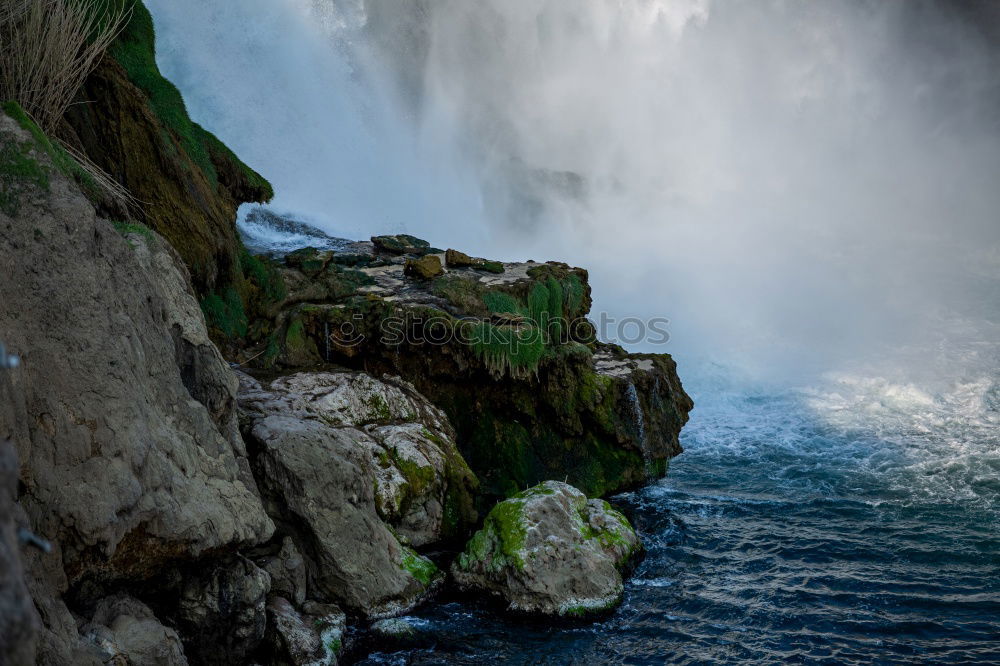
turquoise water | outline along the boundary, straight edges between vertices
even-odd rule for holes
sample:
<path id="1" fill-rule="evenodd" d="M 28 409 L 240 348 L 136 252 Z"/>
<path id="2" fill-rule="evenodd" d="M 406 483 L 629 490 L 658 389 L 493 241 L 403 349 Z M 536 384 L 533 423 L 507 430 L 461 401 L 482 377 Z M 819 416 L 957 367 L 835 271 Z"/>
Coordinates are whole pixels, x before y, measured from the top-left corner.
<path id="1" fill-rule="evenodd" d="M 667 479 L 616 498 L 641 532 L 648 552 L 628 584 L 624 604 L 609 618 L 594 625 L 549 627 L 506 617 L 469 599 L 444 600 L 413 615 L 424 641 L 412 650 L 372 653 L 360 663 L 439 664 L 529 663 L 533 664 L 870 663 L 998 663 L 1000 652 L 1000 387 L 988 378 L 970 379 L 937 394 L 878 378 L 831 377 L 824 389 L 769 390 L 730 385 L 717 375 L 691 381 L 697 408 L 682 438 L 687 451 L 674 461 Z"/>

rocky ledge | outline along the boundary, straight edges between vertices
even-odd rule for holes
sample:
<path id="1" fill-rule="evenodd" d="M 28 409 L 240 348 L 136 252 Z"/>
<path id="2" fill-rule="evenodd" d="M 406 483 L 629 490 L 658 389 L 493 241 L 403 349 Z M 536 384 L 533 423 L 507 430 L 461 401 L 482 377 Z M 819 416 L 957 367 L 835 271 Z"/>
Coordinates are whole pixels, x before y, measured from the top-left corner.
<path id="1" fill-rule="evenodd" d="M 269 371 L 300 370 L 335 365 L 404 378 L 446 414 L 454 426 L 457 446 L 479 479 L 481 496 L 496 500 L 551 478 L 565 479 L 592 497 L 614 493 L 664 475 L 670 458 L 682 451 L 677 438 L 692 406 L 677 376 L 675 363 L 668 354 L 630 354 L 618 346 L 599 342 L 587 316 L 592 306 L 587 271 L 558 263 L 501 263 L 471 257 L 455 250 L 440 251 L 411 236 L 392 236 L 326 250 L 303 248 L 276 262 L 263 258 L 272 281 L 283 286 L 235 345 L 220 324 L 213 329 L 218 342 L 250 366 Z"/>

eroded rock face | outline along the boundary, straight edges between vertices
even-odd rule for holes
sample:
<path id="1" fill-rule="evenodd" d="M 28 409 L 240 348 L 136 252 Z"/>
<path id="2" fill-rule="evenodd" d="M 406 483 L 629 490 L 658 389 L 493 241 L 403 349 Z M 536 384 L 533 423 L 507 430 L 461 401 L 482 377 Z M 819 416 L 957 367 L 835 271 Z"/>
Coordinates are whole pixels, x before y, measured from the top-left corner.
<path id="1" fill-rule="evenodd" d="M 0 435 L 11 432 L 21 459 L 21 503 L 31 529 L 57 546 L 50 556 L 30 555 L 31 591 L 47 629 L 39 647 L 48 663 L 82 663 L 76 624 L 59 595 L 80 581 L 137 582 L 210 551 L 260 543 L 270 537 L 274 526 L 263 509 L 235 420 L 235 378 L 210 342 L 184 266 L 172 249 L 156 234 L 144 230 L 123 236 L 111 223 L 96 218 L 93 207 L 14 120 L 0 114 L 0 139 L 18 145 L 49 176 L 45 182 L 20 184 L 18 218 L 0 217 L 0 282 L 5 285 L 0 307 L 0 337 L 22 362 L 12 373 L 8 397 L 15 410 L 0 410 Z"/>
<path id="2" fill-rule="evenodd" d="M 620 602 L 623 592 L 622 571 L 642 548 L 639 538 L 626 519 L 603 500 L 590 500 L 578 490 L 564 483 L 547 481 L 498 504 L 488 515 L 481 530 L 475 534 L 453 565 L 451 573 L 459 586 L 467 590 L 488 592 L 503 599 L 510 610 L 553 616 L 576 617 L 587 616 L 611 609 Z"/>
<path id="3" fill-rule="evenodd" d="M 257 564 L 271 576 L 271 594 L 283 596 L 297 605 L 301 605 L 306 600 L 307 590 L 307 574 L 305 562 L 303 558 L 290 537 L 285 536 L 282 540 L 280 550 L 273 555 L 262 557 Z"/>
<path id="4" fill-rule="evenodd" d="M 458 536 L 477 519 L 473 504 L 476 481 L 458 451 L 454 441 L 454 432 L 445 414 L 431 404 L 408 383 L 397 378 L 384 377 L 380 380 L 362 373 L 350 372 L 296 373 L 274 380 L 265 387 L 245 375 L 242 380 L 241 406 L 248 418 L 257 420 L 266 415 L 294 417 L 342 429 L 338 438 L 352 440 L 365 473 L 373 475 L 371 483 L 378 515 L 408 544 L 417 547 Z"/>
<path id="5" fill-rule="evenodd" d="M 400 542 L 418 545 L 436 541 L 450 530 L 457 532 L 475 520 L 471 497 L 476 483 L 455 448 L 447 419 L 403 381 L 388 378 L 381 381 L 356 372 L 325 372 L 290 375 L 263 385 L 247 376 L 242 376 L 240 400 L 243 427 L 253 445 L 254 465 L 271 515 L 301 548 L 308 564 L 310 596 L 340 602 L 347 608 L 372 618 L 390 616 L 414 607 L 441 580 L 433 564 Z M 398 528 L 395 535 L 383 520 Z"/>
<path id="6" fill-rule="evenodd" d="M 238 205 L 246 201 L 264 201 L 272 197 L 271 187 L 206 130 L 193 123 L 182 110 L 165 119 L 157 114 L 172 93 L 157 69 L 154 54 L 154 33 L 151 16 L 141 1 L 136 3 L 129 24 L 79 92 L 80 102 L 69 107 L 64 128 L 78 148 L 143 202 L 142 213 L 145 222 L 166 238 L 176 248 L 192 272 L 198 292 L 221 291 L 239 278 L 239 239 L 233 223 Z M 181 102 L 179 94 L 165 105 L 176 110 Z"/>

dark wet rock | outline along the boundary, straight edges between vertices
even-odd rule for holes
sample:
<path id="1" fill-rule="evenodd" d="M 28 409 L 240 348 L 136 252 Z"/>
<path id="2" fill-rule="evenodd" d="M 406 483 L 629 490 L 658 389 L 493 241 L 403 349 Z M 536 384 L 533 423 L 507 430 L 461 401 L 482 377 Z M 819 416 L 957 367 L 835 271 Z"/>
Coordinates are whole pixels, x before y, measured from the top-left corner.
<path id="1" fill-rule="evenodd" d="M 357 268 L 368 280 L 348 296 L 297 305 L 285 311 L 287 329 L 295 334 L 289 353 L 277 346 L 274 358 L 284 368 L 296 367 L 288 360 L 299 357 L 304 365 L 329 362 L 405 378 L 446 413 L 456 429 L 458 447 L 491 496 L 502 497 L 549 478 L 564 478 L 594 497 L 633 487 L 665 473 L 668 459 L 681 452 L 678 436 L 693 405 L 681 386 L 673 359 L 667 354 L 627 354 L 622 348 L 597 342 L 593 324 L 586 319 L 591 303 L 587 271 L 557 263 L 507 264 L 502 275 L 473 268 L 453 268 L 432 280 L 410 279 L 403 264 L 389 263 Z"/>
<path id="2" fill-rule="evenodd" d="M 271 652 L 270 664 L 288 664 L 292 666 L 335 666 L 337 662 L 336 655 L 341 646 L 331 640 L 330 645 L 324 644 L 317 627 L 311 625 L 308 618 L 302 616 L 289 601 L 276 595 L 267 602 L 268 630 L 268 641 Z"/>
<path id="3" fill-rule="evenodd" d="M 459 586 L 468 591 L 485 592 L 502 598 L 510 610 L 551 616 L 584 617 L 610 610 L 620 603 L 623 592 L 623 572 L 641 548 L 639 538 L 625 517 L 603 500 L 588 500 L 584 494 L 565 483 L 548 481 L 516 495 L 496 505 L 453 565 L 452 575 Z"/>
<path id="4" fill-rule="evenodd" d="M 246 558 L 235 556 L 212 564 L 198 572 L 186 571 L 180 583 L 177 610 L 178 622 L 183 634 L 187 652 L 196 663 L 213 664 L 226 664 L 239 663 L 256 649 L 264 637 L 266 622 L 265 606 L 271 583 L 269 574 Z"/>
<path id="5" fill-rule="evenodd" d="M 271 593 L 287 598 L 295 604 L 300 605 L 305 602 L 307 591 L 307 574 L 305 562 L 291 538 L 286 536 L 282 540 L 280 550 L 273 555 L 261 557 L 256 563 L 271 576 Z"/>

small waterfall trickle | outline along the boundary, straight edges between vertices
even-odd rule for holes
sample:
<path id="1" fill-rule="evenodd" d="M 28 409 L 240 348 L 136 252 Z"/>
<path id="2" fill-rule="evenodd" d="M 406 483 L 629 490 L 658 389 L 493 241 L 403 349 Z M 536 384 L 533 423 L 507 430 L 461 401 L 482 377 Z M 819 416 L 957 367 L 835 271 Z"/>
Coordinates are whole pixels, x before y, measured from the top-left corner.
<path id="1" fill-rule="evenodd" d="M 329 322 L 324 320 L 324 358 L 325 362 L 330 363 L 330 341 Z"/>
<path id="2" fill-rule="evenodd" d="M 648 446 L 643 412 L 636 388 L 633 382 L 629 381 L 626 391 L 626 397 L 633 411 L 633 418 L 644 459 L 646 464 L 647 476 L 651 476 L 651 472 L 653 467 L 651 457 Z"/>

